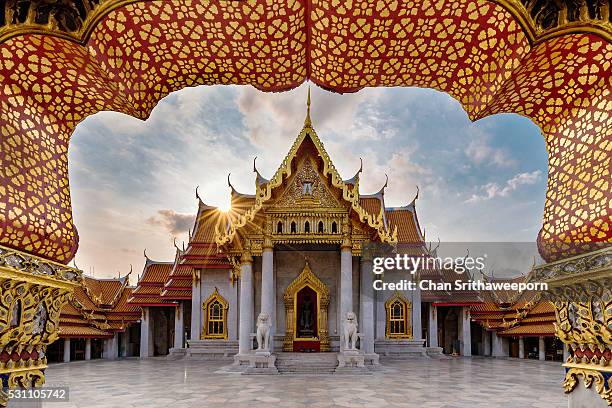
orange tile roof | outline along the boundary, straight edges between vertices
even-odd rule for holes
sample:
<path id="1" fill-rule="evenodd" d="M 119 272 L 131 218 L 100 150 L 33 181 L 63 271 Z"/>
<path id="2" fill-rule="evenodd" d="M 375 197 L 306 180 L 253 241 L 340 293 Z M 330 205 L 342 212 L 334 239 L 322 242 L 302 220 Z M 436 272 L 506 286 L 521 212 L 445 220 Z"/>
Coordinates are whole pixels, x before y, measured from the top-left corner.
<path id="1" fill-rule="evenodd" d="M 59 329 L 59 333 L 60 337 L 85 337 L 106 338 L 114 336 L 112 333 L 91 327 L 87 326 L 74 326 L 60 325 Z"/>
<path id="2" fill-rule="evenodd" d="M 143 273 L 139 280 L 139 284 L 144 283 L 152 283 L 161 284 L 165 283 L 172 269 L 173 263 L 169 262 L 158 262 L 152 261 L 147 259 Z"/>
<path id="3" fill-rule="evenodd" d="M 555 336 L 555 330 L 553 324 L 530 324 L 528 325 L 519 325 L 509 329 L 497 333 L 502 336 L 534 336 L 538 335 L 549 336 Z"/>
<path id="4" fill-rule="evenodd" d="M 419 243 L 423 242 L 421 235 L 415 223 L 414 214 L 408 208 L 392 209 L 387 209 L 386 216 L 389 230 L 392 231 L 397 227 L 397 233 L 398 243 Z"/>
<path id="5" fill-rule="evenodd" d="M 382 206 L 381 200 L 377 197 L 361 197 L 359 201 L 360 205 L 370 214 L 377 217 L 380 213 Z"/>

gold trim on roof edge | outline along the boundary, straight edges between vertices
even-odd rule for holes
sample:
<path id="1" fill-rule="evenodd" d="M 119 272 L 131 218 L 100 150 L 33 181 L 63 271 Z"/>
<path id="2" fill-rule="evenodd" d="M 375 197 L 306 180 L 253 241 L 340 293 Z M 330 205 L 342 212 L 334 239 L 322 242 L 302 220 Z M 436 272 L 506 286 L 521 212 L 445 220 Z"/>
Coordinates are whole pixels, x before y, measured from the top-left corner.
<path id="1" fill-rule="evenodd" d="M 215 242 L 220 246 L 228 244 L 232 241 L 238 229 L 253 221 L 257 213 L 272 196 L 273 190 L 282 185 L 285 177 L 290 177 L 293 172 L 291 166 L 292 161 L 296 158 L 298 149 L 308 135 L 316 148 L 323 162 L 323 176 L 330 176 L 332 185 L 341 190 L 343 199 L 351 204 L 351 208 L 358 214 L 360 221 L 366 224 L 377 231 L 382 242 L 391 243 L 397 243 L 397 226 L 392 231 L 387 231 L 384 224 L 383 211 L 382 205 L 379 213 L 376 217 L 367 212 L 359 203 L 359 191 L 355 188 L 351 188 L 345 183 L 332 162 L 316 132 L 309 122 L 305 124 L 282 163 L 272 178 L 265 184 L 256 185 L 255 204 L 243 213 L 233 222 L 229 225 L 226 231 L 221 231 L 216 225 L 215 230 Z"/>

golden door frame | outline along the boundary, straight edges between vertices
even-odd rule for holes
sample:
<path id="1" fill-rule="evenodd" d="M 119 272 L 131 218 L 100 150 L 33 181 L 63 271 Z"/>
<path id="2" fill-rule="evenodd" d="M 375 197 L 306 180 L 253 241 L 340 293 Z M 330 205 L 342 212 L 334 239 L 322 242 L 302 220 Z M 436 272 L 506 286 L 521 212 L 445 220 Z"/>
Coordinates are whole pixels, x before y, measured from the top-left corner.
<path id="1" fill-rule="evenodd" d="M 313 273 L 307 261 L 306 262 L 304 268 L 300 274 L 287 288 L 284 294 L 284 298 L 286 317 L 286 325 L 285 336 L 283 344 L 283 351 L 289 352 L 293 351 L 293 342 L 299 339 L 296 332 L 297 322 L 297 295 L 299 291 L 308 286 L 317 293 L 317 322 L 318 340 L 320 344 L 320 352 L 331 351 L 328 329 L 329 290 L 325 284 Z"/>

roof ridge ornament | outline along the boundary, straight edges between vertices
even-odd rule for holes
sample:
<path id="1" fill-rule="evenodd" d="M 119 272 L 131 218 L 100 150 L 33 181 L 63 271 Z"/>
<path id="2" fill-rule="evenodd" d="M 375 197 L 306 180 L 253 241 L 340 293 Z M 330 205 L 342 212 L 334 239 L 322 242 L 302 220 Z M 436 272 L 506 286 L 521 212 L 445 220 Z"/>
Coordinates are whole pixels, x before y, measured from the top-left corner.
<path id="1" fill-rule="evenodd" d="M 309 84 L 308 88 L 307 99 L 307 109 L 306 116 L 304 122 L 304 127 L 312 128 L 312 123 L 310 115 L 311 101 L 311 89 Z"/>

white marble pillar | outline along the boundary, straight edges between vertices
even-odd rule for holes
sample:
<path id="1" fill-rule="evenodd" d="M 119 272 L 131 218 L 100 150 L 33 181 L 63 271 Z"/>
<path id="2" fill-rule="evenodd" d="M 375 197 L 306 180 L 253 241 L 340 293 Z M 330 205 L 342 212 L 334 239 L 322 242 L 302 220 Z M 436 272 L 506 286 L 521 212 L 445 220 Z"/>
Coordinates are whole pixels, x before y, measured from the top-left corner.
<path id="1" fill-rule="evenodd" d="M 343 244 L 341 251 L 341 261 L 340 298 L 340 302 L 341 322 L 343 322 L 348 312 L 353 311 L 353 299 L 352 276 L 352 251 L 351 246 Z M 342 327 L 341 323 L 338 327 Z"/>
<path id="2" fill-rule="evenodd" d="M 143 307 L 142 310 L 141 326 L 140 345 L 140 358 L 145 358 L 150 357 L 154 355 L 153 342 L 153 323 L 151 319 L 151 311 L 149 307 Z"/>
<path id="3" fill-rule="evenodd" d="M 498 336 L 496 332 L 492 332 L 492 355 L 495 357 L 509 357 L 508 347 L 508 343 L 507 339 L 501 338 L 503 337 Z"/>
<path id="4" fill-rule="evenodd" d="M 241 264 L 240 289 L 239 331 L 239 355 L 244 355 L 249 353 L 252 349 L 250 336 L 252 332 L 253 324 L 253 312 L 254 306 L 252 257 L 249 252 L 245 252 L 242 257 Z"/>
<path id="5" fill-rule="evenodd" d="M 91 338 L 87 338 L 85 344 L 85 360 L 91 360 Z"/>
<path id="6" fill-rule="evenodd" d="M 273 351 L 274 345 L 275 321 L 276 323 L 275 314 L 274 289 L 274 280 L 273 257 L 274 255 L 272 242 L 267 239 L 265 240 L 262 253 L 262 272 L 261 295 L 261 313 L 267 313 L 270 318 L 270 340 L 269 345 L 270 351 Z"/>
<path id="7" fill-rule="evenodd" d="M 119 334 L 118 333 L 114 333 L 113 337 L 105 340 L 106 345 L 105 346 L 104 358 L 107 359 L 113 360 L 117 358 L 118 356 L 118 338 Z"/>
<path id="8" fill-rule="evenodd" d="M 545 359 L 545 351 L 546 353 L 545 344 L 545 338 L 542 336 L 539 337 L 538 352 L 538 356 L 540 361 L 544 361 Z"/>
<path id="9" fill-rule="evenodd" d="M 489 332 L 485 329 L 483 329 L 483 355 L 486 356 L 491 356 L 491 336 Z"/>
<path id="10" fill-rule="evenodd" d="M 519 359 L 524 359 L 525 357 L 525 346 L 524 337 L 519 337 Z"/>
<path id="11" fill-rule="evenodd" d="M 191 319 L 191 323 L 190 340 L 200 340 L 201 336 L 202 328 L 202 310 L 201 287 L 201 269 L 196 269 L 193 274 L 192 285 L 192 298 Z"/>
<path id="12" fill-rule="evenodd" d="M 428 338 L 429 347 L 438 347 L 438 314 L 437 307 L 433 303 L 429 303 L 429 321 L 428 334 L 429 340 Z"/>
<path id="13" fill-rule="evenodd" d="M 366 354 L 374 354 L 374 333 L 375 329 L 374 324 L 374 292 L 373 285 L 373 268 L 372 257 L 368 250 L 364 250 L 361 260 L 360 291 L 360 318 L 361 322 L 359 330 L 363 334 L 361 348 Z"/>
<path id="14" fill-rule="evenodd" d="M 130 335 L 129 326 L 127 326 L 124 331 L 124 332 L 121 333 L 121 346 L 119 354 L 120 357 L 129 357 L 130 349 L 129 344 L 130 346 Z"/>
<path id="15" fill-rule="evenodd" d="M 418 285 L 418 279 L 414 279 L 417 285 L 416 289 L 412 292 L 413 296 L 412 297 L 413 301 L 411 313 L 412 313 L 413 337 L 414 340 L 422 340 L 422 329 L 421 306 L 421 290 Z"/>
<path id="16" fill-rule="evenodd" d="M 63 358 L 63 362 L 67 363 L 70 362 L 71 358 L 71 354 L 70 352 L 71 346 L 71 342 L 70 338 L 67 338 L 65 339 L 64 340 Z"/>
<path id="17" fill-rule="evenodd" d="M 462 307 L 460 317 L 460 338 L 461 356 L 471 356 L 471 337 L 470 312 L 469 307 Z"/>
<path id="18" fill-rule="evenodd" d="M 185 306 L 183 301 L 179 301 L 179 305 L 175 308 L 174 335 L 174 348 L 184 348 L 184 308 Z"/>

